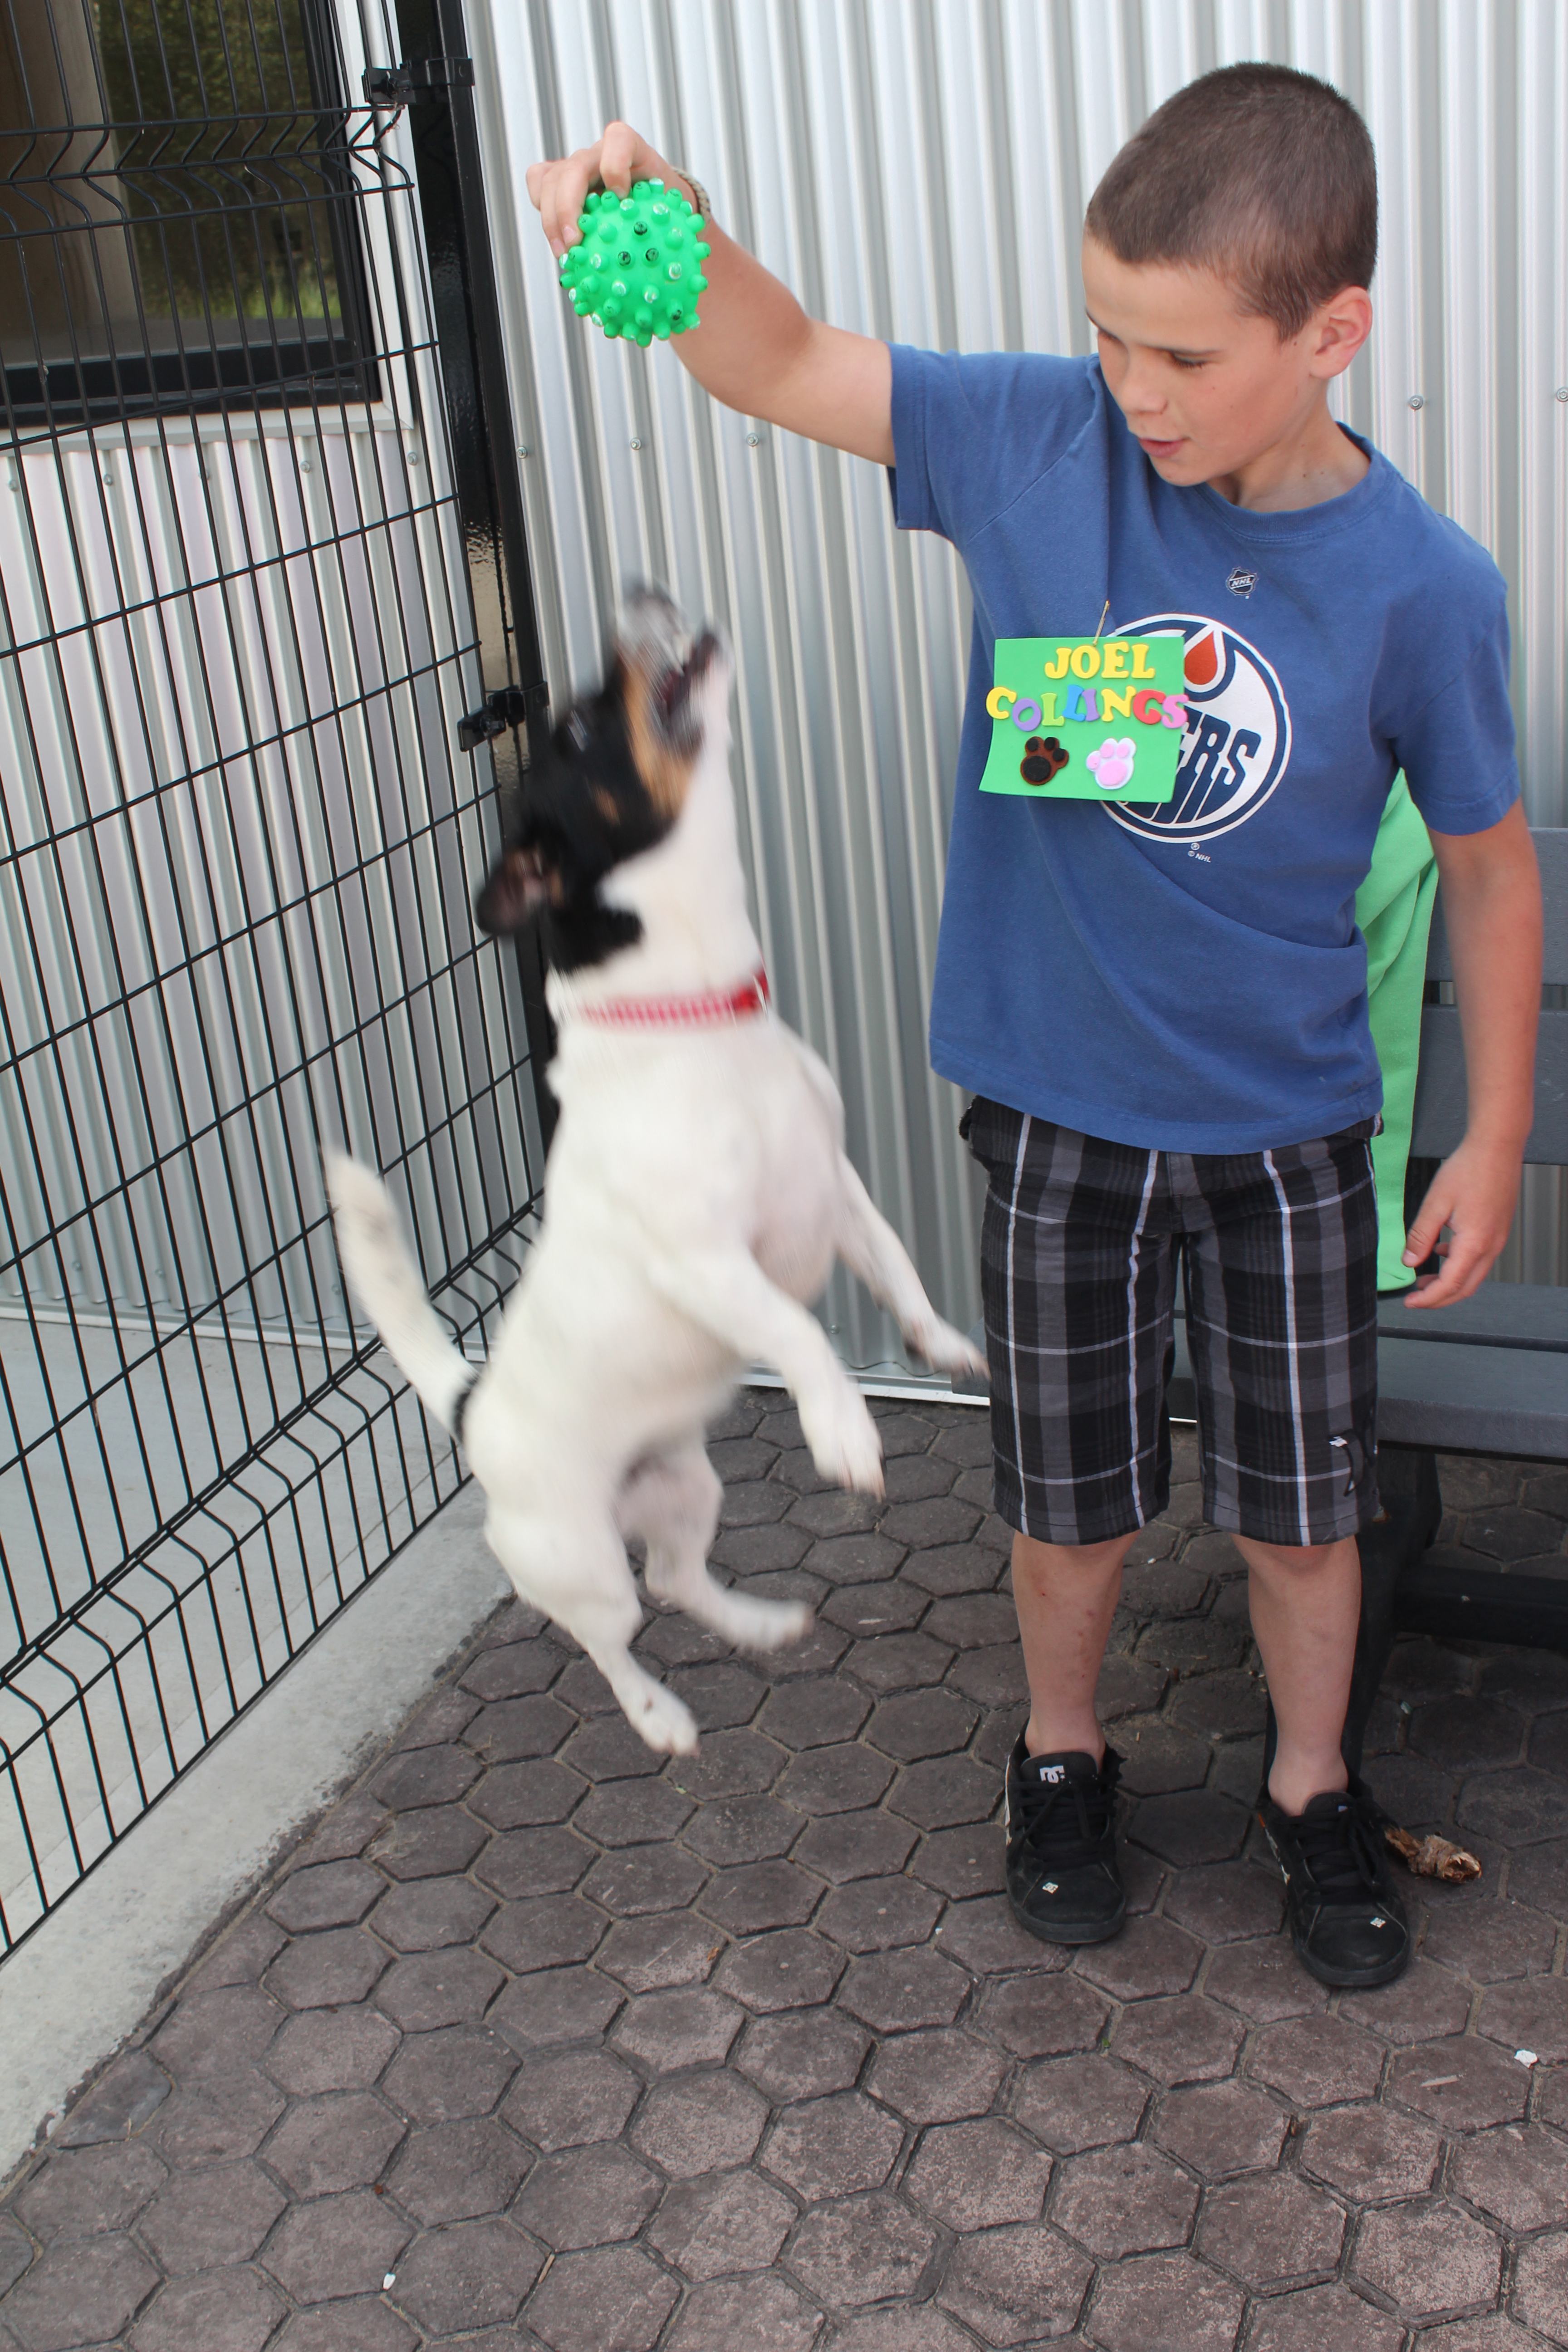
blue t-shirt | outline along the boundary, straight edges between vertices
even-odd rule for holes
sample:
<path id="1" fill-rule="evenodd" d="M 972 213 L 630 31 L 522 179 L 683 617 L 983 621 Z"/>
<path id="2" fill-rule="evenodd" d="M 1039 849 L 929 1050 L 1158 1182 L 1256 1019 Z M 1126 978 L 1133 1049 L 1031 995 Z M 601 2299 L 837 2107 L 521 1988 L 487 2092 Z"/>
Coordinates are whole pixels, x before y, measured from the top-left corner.
<path id="1" fill-rule="evenodd" d="M 1331 501 L 1285 513 L 1239 509 L 1210 488 L 1165 485 L 1132 437 L 1093 359 L 930 353 L 892 348 L 893 499 L 900 526 L 942 532 L 963 556 L 973 591 L 973 635 L 930 1029 L 934 1068 L 965 1087 L 1069 1127 L 1146 1149 L 1244 1153 L 1329 1134 L 1377 1110 L 1382 1085 L 1367 1022 L 1365 954 L 1353 910 L 1394 776 L 1403 767 L 1419 812 L 1434 830 L 1463 835 L 1496 824 L 1517 798 L 1503 580 L 1486 551 L 1429 506 L 1376 450 L 1362 482 Z M 1185 637 L 1189 717 L 1173 801 L 1140 808 L 982 794 L 995 637 L 1094 635 L 1178 630 Z"/>

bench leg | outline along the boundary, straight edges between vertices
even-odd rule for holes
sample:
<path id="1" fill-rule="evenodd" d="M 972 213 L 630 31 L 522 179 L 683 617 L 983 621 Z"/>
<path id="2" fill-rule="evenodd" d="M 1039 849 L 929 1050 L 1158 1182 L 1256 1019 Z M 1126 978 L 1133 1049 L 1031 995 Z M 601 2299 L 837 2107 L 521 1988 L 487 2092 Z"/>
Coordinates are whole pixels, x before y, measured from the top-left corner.
<path id="1" fill-rule="evenodd" d="M 1435 1455 L 1428 1448 L 1384 1448 L 1378 1450 L 1377 1473 L 1383 1517 L 1358 1538 L 1363 1583 L 1359 1632 L 1342 1748 L 1349 1770 L 1360 1774 L 1365 1734 L 1396 1633 L 1395 1598 L 1398 1582 L 1405 1569 L 1429 1549 L 1437 1532 L 1442 1509 Z M 1262 1780 L 1266 1786 L 1277 1743 L 1277 1728 L 1271 1703 L 1267 1715 Z"/>

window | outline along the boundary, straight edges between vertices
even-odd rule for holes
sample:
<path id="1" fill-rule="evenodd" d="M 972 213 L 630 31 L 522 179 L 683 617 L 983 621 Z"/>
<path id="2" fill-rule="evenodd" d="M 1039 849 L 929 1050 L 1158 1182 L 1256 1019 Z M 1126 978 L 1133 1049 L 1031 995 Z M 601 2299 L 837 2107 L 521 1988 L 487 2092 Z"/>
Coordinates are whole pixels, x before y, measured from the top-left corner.
<path id="1" fill-rule="evenodd" d="M 166 410 L 372 396 L 347 118 L 316 0 L 0 0 L 0 349 L 6 408 L 0 425 L 16 429 Z"/>

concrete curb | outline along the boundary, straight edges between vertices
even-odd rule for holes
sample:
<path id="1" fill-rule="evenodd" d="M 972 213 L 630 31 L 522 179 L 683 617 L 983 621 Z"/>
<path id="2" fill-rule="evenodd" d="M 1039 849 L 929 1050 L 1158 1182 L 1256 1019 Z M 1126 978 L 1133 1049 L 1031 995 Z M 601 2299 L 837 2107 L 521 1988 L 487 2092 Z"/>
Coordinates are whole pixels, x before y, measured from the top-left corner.
<path id="1" fill-rule="evenodd" d="M 305 1826 L 365 1765 L 511 1588 L 481 1536 L 484 1496 L 469 1484 L 418 1534 L 15 1954 L 0 1966 L 0 2031 L 7 2054 L 0 2077 L 0 2184 L 26 2158 L 79 2086 L 138 2026 L 201 1945 L 251 1891 Z"/>

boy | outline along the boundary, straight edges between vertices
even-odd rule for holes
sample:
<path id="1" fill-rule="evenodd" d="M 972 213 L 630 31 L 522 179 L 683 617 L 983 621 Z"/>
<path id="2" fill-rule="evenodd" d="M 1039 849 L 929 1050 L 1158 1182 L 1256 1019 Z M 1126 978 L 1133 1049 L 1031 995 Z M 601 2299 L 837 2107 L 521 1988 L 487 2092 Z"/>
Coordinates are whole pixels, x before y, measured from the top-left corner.
<path id="1" fill-rule="evenodd" d="M 1376 1207 L 1368 1153 L 1381 1097 L 1353 905 L 1394 775 L 1402 768 L 1435 840 L 1466 1034 L 1470 1120 L 1409 1232 L 1405 1264 L 1444 1261 L 1411 1295 L 1419 1308 L 1469 1296 L 1506 1241 L 1530 1123 L 1540 943 L 1539 890 L 1512 752 L 1503 582 L 1488 557 L 1329 413 L 1327 393 L 1369 335 L 1377 192 L 1371 142 L 1357 112 L 1331 87 L 1284 68 L 1248 63 L 1205 76 L 1163 106 L 1112 163 L 1088 210 L 1082 271 L 1098 358 L 917 353 L 820 324 L 713 223 L 701 327 L 673 344 L 693 376 L 731 407 L 889 467 L 898 523 L 945 533 L 966 561 L 975 622 L 931 1020 L 933 1066 L 975 1095 L 965 1129 L 991 1180 L 982 1241 L 998 1509 L 1016 1530 L 1012 1572 L 1032 1707 L 1007 1770 L 1007 1887 L 1016 1916 L 1041 1940 L 1087 1944 L 1115 1934 L 1126 1913 L 1111 1832 L 1118 1760 L 1102 1738 L 1092 1697 L 1131 1539 L 1167 1500 L 1170 1437 L 1163 1402 L 1177 1258 L 1187 1289 L 1206 1517 L 1237 1542 L 1279 1736 L 1258 1811 L 1285 1876 L 1294 1948 L 1325 1984 L 1370 1986 L 1399 1975 L 1410 1948 L 1371 1801 L 1339 1751 L 1359 1613 L 1357 1530 L 1374 1516 Z M 995 638 L 1097 634 L 1179 632 L 1192 695 L 1174 801 L 1142 809 L 981 794 Z M 701 188 L 620 123 L 587 150 L 530 170 L 529 190 L 559 256 L 591 186 L 675 176 L 709 214 Z"/>

